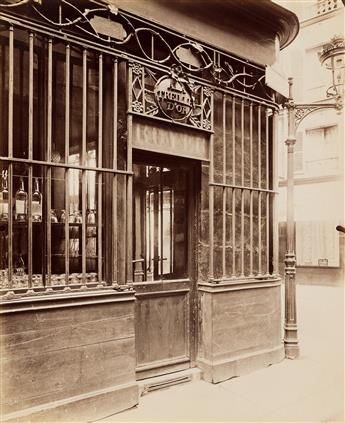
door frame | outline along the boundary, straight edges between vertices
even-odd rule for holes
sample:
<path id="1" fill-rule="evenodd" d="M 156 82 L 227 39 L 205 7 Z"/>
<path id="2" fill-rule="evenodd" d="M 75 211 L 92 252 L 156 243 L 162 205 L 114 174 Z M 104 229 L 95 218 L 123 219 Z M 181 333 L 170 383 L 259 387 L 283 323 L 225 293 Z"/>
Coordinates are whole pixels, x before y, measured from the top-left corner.
<path id="1" fill-rule="evenodd" d="M 187 260 L 189 285 L 189 294 L 188 305 L 189 309 L 187 313 L 189 321 L 187 326 L 188 330 L 187 334 L 189 346 L 189 368 L 196 367 L 196 362 L 198 339 L 198 291 L 197 287 L 198 271 L 198 246 L 200 226 L 200 204 L 201 182 L 201 161 L 146 151 L 137 149 L 133 149 L 133 164 L 143 164 L 162 167 L 171 165 L 175 168 L 179 168 L 188 170 L 188 213 L 187 234 L 188 238 L 187 242 L 188 256 Z M 167 280 L 162 282 L 158 281 L 150 282 L 134 282 L 133 284 L 136 291 L 147 284 L 172 283 Z M 136 320 L 137 316 L 135 314 L 135 325 L 137 324 Z M 170 371 L 165 372 L 170 374 Z"/>

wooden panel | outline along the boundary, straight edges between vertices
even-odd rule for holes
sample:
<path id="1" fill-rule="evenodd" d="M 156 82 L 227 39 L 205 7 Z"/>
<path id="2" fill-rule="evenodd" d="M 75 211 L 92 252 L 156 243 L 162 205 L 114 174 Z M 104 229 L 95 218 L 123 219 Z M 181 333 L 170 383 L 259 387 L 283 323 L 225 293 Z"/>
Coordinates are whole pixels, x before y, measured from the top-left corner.
<path id="1" fill-rule="evenodd" d="M 212 299 L 213 317 L 212 321 L 213 329 L 212 349 L 213 353 L 213 358 L 219 359 L 236 355 L 248 353 L 278 346 L 281 340 L 281 325 L 280 321 L 281 317 L 280 304 L 280 286 L 267 288 L 242 290 L 221 293 L 214 295 Z"/>
<path id="2" fill-rule="evenodd" d="M 123 303 L 111 304 L 107 305 L 103 304 L 84 307 L 76 307 L 76 311 L 56 308 L 52 310 L 22 313 L 15 313 L 8 316 L 5 315 L 2 319 L 2 335 L 19 333 L 28 331 L 37 330 L 53 329 L 95 321 L 102 321 L 105 319 L 114 318 L 129 315 L 133 315 L 133 304 Z"/>
<path id="3" fill-rule="evenodd" d="M 4 361 L 3 365 L 5 370 L 2 375 L 3 397 L 7 402 L 2 406 L 5 412 L 13 411 L 23 408 L 57 400 L 98 389 L 132 381 L 131 372 L 134 362 L 134 343 L 132 338 L 122 340 L 100 343 L 72 348 L 56 350 L 42 355 L 28 356 L 17 359 L 9 359 Z"/>
<path id="4" fill-rule="evenodd" d="M 2 319 L 1 355 L 3 399 L 7 402 L 3 406 L 3 412 L 13 412 L 24 408 L 62 399 L 96 390 L 131 382 L 135 379 L 134 304 L 130 303 L 117 303 L 20 313 L 4 315 Z"/>
<path id="5" fill-rule="evenodd" d="M 174 294 L 161 296 L 157 293 L 150 297 L 138 297 L 136 304 L 136 338 L 137 360 L 137 366 L 150 363 L 154 364 L 155 361 L 186 357 L 189 355 L 188 337 L 188 328 L 189 324 L 188 319 L 188 294 L 177 292 Z"/>

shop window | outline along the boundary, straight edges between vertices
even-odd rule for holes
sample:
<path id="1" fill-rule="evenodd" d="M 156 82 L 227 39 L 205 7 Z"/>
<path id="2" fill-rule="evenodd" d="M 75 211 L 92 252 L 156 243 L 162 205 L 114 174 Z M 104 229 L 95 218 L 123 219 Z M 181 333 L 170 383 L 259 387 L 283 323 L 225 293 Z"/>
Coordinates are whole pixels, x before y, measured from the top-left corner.
<path id="1" fill-rule="evenodd" d="M 102 287 L 116 282 L 125 283 L 126 275 L 122 265 L 123 257 L 120 251 L 126 236 L 123 229 L 125 218 L 124 200 L 127 175 L 125 170 L 118 171 L 118 166 L 125 167 L 123 149 L 118 147 L 113 130 L 119 107 L 115 102 L 115 89 L 117 85 L 118 65 L 113 59 L 97 51 L 17 28 L 10 27 L 1 32 L 0 42 L 1 56 L 0 106 L 2 115 L 0 122 L 1 155 L 0 241 L 1 245 L 1 287 L 5 292 L 31 289 L 33 291 Z M 114 198 L 111 193 L 115 190 L 120 193 Z"/>

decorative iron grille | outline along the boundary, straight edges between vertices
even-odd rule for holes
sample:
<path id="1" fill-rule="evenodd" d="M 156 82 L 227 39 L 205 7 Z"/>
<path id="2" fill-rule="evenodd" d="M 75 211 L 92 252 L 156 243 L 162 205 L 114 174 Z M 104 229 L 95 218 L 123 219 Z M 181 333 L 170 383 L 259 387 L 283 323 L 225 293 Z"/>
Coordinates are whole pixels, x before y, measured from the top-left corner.
<path id="1" fill-rule="evenodd" d="M 0 9 L 3 15 L 10 19 L 14 15 L 21 20 L 25 17 L 30 20 L 29 25 L 33 24 L 32 19 L 37 26 L 45 25 L 56 31 L 56 36 L 66 35 L 78 37 L 80 41 L 89 42 L 127 56 L 142 60 L 146 63 L 156 64 L 168 70 L 175 65 L 180 66 L 183 70 L 202 80 L 243 93 L 273 101 L 273 92 L 264 84 L 265 72 L 264 67 L 256 65 L 238 57 L 220 51 L 175 32 L 133 16 L 112 5 L 106 5 L 100 2 L 92 1 L 74 2 L 67 0 L 0 0 Z"/>

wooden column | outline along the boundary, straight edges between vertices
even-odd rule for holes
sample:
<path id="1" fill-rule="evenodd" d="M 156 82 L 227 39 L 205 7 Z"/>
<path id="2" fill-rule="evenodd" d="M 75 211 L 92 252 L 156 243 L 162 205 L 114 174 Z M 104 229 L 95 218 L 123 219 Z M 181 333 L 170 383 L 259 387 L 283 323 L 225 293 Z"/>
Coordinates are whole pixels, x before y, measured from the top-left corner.
<path id="1" fill-rule="evenodd" d="M 293 83 L 292 78 L 289 78 L 289 91 L 288 114 L 288 137 L 285 142 L 287 146 L 287 223 L 287 250 L 285 256 L 285 313 L 284 336 L 285 354 L 286 358 L 294 359 L 299 356 L 299 348 L 297 334 L 296 301 L 296 267 L 295 244 L 294 215 L 294 146 L 296 142 L 295 125 L 295 106 L 292 97 L 292 87 Z"/>

